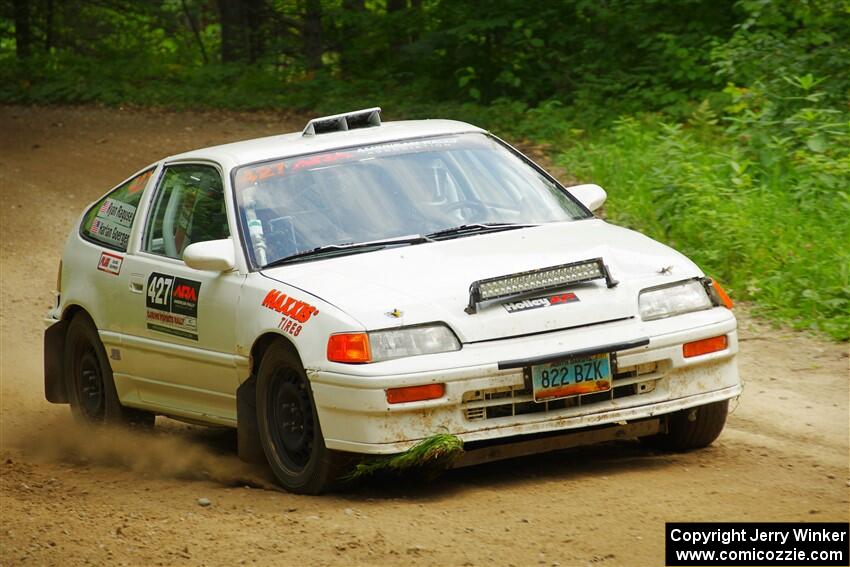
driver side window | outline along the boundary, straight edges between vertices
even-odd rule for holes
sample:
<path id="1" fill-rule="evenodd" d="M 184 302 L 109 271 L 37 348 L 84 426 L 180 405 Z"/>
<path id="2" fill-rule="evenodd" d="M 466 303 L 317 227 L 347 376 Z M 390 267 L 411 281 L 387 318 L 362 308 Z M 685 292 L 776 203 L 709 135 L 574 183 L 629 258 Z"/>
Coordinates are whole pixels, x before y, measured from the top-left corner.
<path id="1" fill-rule="evenodd" d="M 206 165 L 191 164 L 168 166 L 163 174 L 148 222 L 144 245 L 144 251 L 181 260 L 184 249 L 192 243 L 228 238 L 229 234 L 222 181 L 218 169 Z"/>

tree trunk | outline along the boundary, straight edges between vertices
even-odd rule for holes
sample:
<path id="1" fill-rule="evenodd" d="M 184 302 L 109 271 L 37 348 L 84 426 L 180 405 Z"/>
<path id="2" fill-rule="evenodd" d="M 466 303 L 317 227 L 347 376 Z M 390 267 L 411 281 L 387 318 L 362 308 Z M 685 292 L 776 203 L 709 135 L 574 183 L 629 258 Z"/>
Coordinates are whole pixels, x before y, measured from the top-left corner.
<path id="1" fill-rule="evenodd" d="M 25 59 L 31 56 L 31 37 L 30 14 L 29 0 L 13 0 L 16 49 L 16 54 L 19 59 Z"/>
<path id="2" fill-rule="evenodd" d="M 387 0 L 387 6 L 386 8 L 388 13 L 398 12 L 406 8 L 407 3 L 406 0 Z"/>
<path id="3" fill-rule="evenodd" d="M 346 14 L 342 28 L 342 32 L 343 41 L 349 41 L 356 44 L 357 37 L 362 31 L 362 14 L 365 10 L 365 0 L 343 0 L 342 7 Z M 340 57 L 340 64 L 343 76 L 349 78 L 353 76 L 357 69 L 357 55 L 355 51 L 346 45 L 342 45 L 338 49 Z"/>
<path id="4" fill-rule="evenodd" d="M 306 0 L 305 9 L 302 27 L 302 39 L 303 51 L 306 65 L 309 70 L 315 70 L 321 68 L 323 51 L 322 40 L 322 23 L 321 0 Z"/>
<path id="5" fill-rule="evenodd" d="M 233 62 L 245 62 L 254 63 L 265 53 L 264 20 L 265 0 L 217 0 L 219 10 L 221 29 L 221 60 L 226 63 Z"/>
<path id="6" fill-rule="evenodd" d="M 386 9 L 390 28 L 388 32 L 389 41 L 391 50 L 395 52 L 404 45 L 406 37 L 405 30 L 400 24 L 403 22 L 401 12 L 407 9 L 407 0 L 387 0 Z"/>
<path id="7" fill-rule="evenodd" d="M 424 18 L 422 6 L 422 0 L 411 0 L 412 21 L 414 22 L 414 26 L 410 30 L 410 41 L 414 42 L 418 40 L 421 34 L 423 27 Z"/>
<path id="8" fill-rule="evenodd" d="M 244 7 L 243 14 L 243 23 L 246 34 L 246 38 L 248 49 L 248 61 L 251 63 L 258 61 L 265 53 L 264 19 L 266 6 L 264 0 L 245 0 L 243 3 Z"/>
<path id="9" fill-rule="evenodd" d="M 208 58 L 204 44 L 198 28 L 198 25 L 185 0 L 181 0 L 181 6 L 198 45 L 204 65 L 208 63 Z"/>
<path id="10" fill-rule="evenodd" d="M 54 0 L 47 0 L 46 6 L 45 27 L 45 50 L 48 52 L 55 46 L 55 32 L 54 27 L 55 15 Z"/>
<path id="11" fill-rule="evenodd" d="M 221 30 L 221 62 L 226 63 L 237 62 L 242 59 L 242 51 L 243 44 L 241 40 L 241 7 L 240 0 L 216 0 L 219 10 Z"/>

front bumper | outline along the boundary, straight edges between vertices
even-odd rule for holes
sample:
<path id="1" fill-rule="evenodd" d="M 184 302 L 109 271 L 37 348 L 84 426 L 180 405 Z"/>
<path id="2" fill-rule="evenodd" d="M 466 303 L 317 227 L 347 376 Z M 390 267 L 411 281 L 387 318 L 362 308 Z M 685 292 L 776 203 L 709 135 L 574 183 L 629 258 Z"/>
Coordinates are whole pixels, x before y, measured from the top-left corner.
<path id="1" fill-rule="evenodd" d="M 353 367 L 350 372 L 308 370 L 325 442 L 329 449 L 370 454 L 390 454 L 403 452 L 421 439 L 440 432 L 451 432 L 466 442 L 480 441 L 634 421 L 736 397 L 742 390 L 735 357 L 738 349 L 736 321 L 729 311 L 721 308 L 645 324 L 635 320 L 522 338 L 467 345 L 456 353 L 409 358 L 403 372 L 393 372 L 391 366 L 378 364 Z M 627 343 L 648 335 L 649 345 L 617 352 L 618 369 L 612 391 L 541 404 L 530 401 L 522 369 L 499 370 L 499 361 L 591 348 L 604 344 Z M 445 395 L 440 399 L 391 405 L 386 402 L 385 388 L 432 383 L 445 383 Z M 688 359 L 682 358 L 682 343 L 725 334 L 729 343 L 725 350 Z M 409 364 L 417 358 L 424 364 L 428 358 L 434 368 L 412 372 Z M 456 365 L 448 366 L 454 356 Z"/>

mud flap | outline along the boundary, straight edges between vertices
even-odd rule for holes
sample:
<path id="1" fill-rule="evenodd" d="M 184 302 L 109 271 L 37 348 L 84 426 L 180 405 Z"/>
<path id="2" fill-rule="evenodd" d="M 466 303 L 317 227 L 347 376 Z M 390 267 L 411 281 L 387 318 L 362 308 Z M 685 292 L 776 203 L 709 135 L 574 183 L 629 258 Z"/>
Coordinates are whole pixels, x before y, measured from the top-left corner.
<path id="1" fill-rule="evenodd" d="M 258 463 L 266 463 L 266 458 L 259 439 L 258 425 L 256 411 L 256 376 L 252 375 L 237 388 L 236 396 L 237 400 L 237 451 L 240 459 L 247 462 Z"/>
<path id="2" fill-rule="evenodd" d="M 69 321 L 58 321 L 46 329 L 44 335 L 44 390 L 47 401 L 54 403 L 69 403 L 65 382 L 64 367 L 64 352 L 66 333 L 69 325 Z"/>

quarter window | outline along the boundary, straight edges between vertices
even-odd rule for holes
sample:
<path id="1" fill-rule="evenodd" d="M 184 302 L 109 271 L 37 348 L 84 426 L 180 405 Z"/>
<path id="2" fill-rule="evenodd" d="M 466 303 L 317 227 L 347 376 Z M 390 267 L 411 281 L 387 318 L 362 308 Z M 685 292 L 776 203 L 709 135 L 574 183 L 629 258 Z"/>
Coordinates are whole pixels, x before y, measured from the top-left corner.
<path id="1" fill-rule="evenodd" d="M 193 243 L 228 238 L 229 234 L 222 181 L 218 170 L 211 166 L 192 164 L 170 166 L 165 169 L 148 223 L 144 246 L 144 251 L 181 260 L 184 249 Z"/>
<path id="2" fill-rule="evenodd" d="M 104 246 L 121 251 L 126 251 L 130 233 L 137 209 L 146 186 L 155 169 L 149 169 L 116 188 L 99 201 L 86 213 L 81 226 L 81 234 L 86 238 Z"/>

